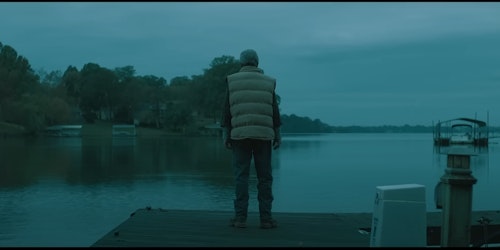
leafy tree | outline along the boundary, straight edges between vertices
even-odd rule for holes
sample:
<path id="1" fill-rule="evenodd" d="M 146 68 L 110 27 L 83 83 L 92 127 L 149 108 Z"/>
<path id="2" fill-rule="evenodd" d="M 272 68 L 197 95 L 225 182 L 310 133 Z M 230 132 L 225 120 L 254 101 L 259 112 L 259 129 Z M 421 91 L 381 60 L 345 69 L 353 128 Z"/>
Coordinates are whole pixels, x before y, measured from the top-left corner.
<path id="1" fill-rule="evenodd" d="M 133 66 L 126 66 L 124 67 L 118 67 L 114 69 L 114 73 L 117 79 L 118 83 L 118 87 L 115 91 L 116 97 L 116 101 L 114 110 L 113 121 L 119 123 L 129 123 L 129 124 L 133 122 L 133 110 L 135 105 L 138 98 L 137 94 L 137 89 L 133 88 L 135 81 L 135 70 Z"/>
<path id="2" fill-rule="evenodd" d="M 332 128 L 329 125 L 322 122 L 318 119 L 313 120 L 308 117 L 300 117 L 294 114 L 288 115 L 281 115 L 282 125 L 281 131 L 284 133 L 327 133 L 332 132 Z"/>
<path id="3" fill-rule="evenodd" d="M 71 111 L 70 107 L 67 102 L 62 99 L 58 97 L 48 96 L 43 96 L 39 101 L 40 108 L 43 110 L 44 118 L 44 126 L 47 126 L 67 123 L 70 119 Z"/>
<path id="4" fill-rule="evenodd" d="M 69 107 L 65 101 L 59 98 L 55 98 L 42 93 L 37 93 L 35 94 L 25 94 L 20 99 L 6 103 L 6 108 L 4 113 L 6 121 L 21 125 L 30 133 L 34 134 L 42 130 L 49 125 L 64 123 L 68 121 L 70 115 L 70 111 Z"/>
<path id="5" fill-rule="evenodd" d="M 185 101 L 189 103 L 193 103 L 195 99 L 191 98 L 191 96 L 196 94 L 193 90 L 193 85 L 194 87 L 193 81 L 186 76 L 182 76 L 184 77 L 176 77 L 171 79 L 167 96 L 170 100 L 174 101 L 181 100 Z"/>
<path id="6" fill-rule="evenodd" d="M 33 93 L 37 90 L 38 78 L 36 74 L 33 71 L 27 59 L 17 54 L 17 52 L 13 47 L 6 45 L 0 44 L 0 100 L 16 99 L 25 93 Z"/>
<path id="7" fill-rule="evenodd" d="M 37 73 L 40 80 L 40 84 L 44 85 L 55 86 L 59 85 L 61 83 L 62 79 L 62 75 L 61 71 L 57 70 L 49 72 L 45 71 L 42 67 L 41 69 L 39 69 Z"/>
<path id="8" fill-rule="evenodd" d="M 0 119 L 12 123 L 23 125 L 25 128 L 31 125 L 29 119 L 33 118 L 37 124 L 32 126 L 34 131 L 38 126 L 40 119 L 33 117 L 27 117 L 27 115 L 32 114 L 37 115 L 37 106 L 33 104 L 24 104 L 24 100 L 29 100 L 40 90 L 38 82 L 38 77 L 34 72 L 31 67 L 28 60 L 22 56 L 17 54 L 17 52 L 13 47 L 0 43 Z"/>
<path id="9" fill-rule="evenodd" d="M 205 69 L 201 81 L 197 81 L 195 87 L 196 107 L 199 109 L 200 113 L 214 120 L 214 123 L 221 116 L 223 103 L 225 99 L 226 82 L 225 80 L 227 75 L 237 72 L 241 68 L 240 63 L 231 56 L 223 56 L 221 57 L 214 58 L 210 65 L 210 69 Z"/>
<path id="10" fill-rule="evenodd" d="M 129 66 L 131 65 L 127 66 L 114 68 L 114 72 L 117 77 L 117 80 L 120 82 L 127 82 L 131 80 L 135 75 L 136 71 L 133 66 Z"/>
<path id="11" fill-rule="evenodd" d="M 141 77 L 141 78 L 145 84 L 145 101 L 151 109 L 153 119 L 154 123 L 157 128 L 162 128 L 162 116 L 163 116 L 162 112 L 166 97 L 166 93 L 167 83 L 165 79 L 161 77 L 161 78 L 151 75 Z"/>
<path id="12" fill-rule="evenodd" d="M 81 89 L 81 84 L 82 82 L 80 73 L 76 67 L 72 66 L 68 66 L 62 77 L 61 82 L 66 88 L 68 96 L 69 96 L 80 99 Z"/>
<path id="13" fill-rule="evenodd" d="M 191 83 L 191 80 L 186 76 L 180 76 L 172 78 L 170 82 L 170 86 L 186 86 L 186 85 Z"/>
<path id="14" fill-rule="evenodd" d="M 80 73 L 81 75 L 80 84 L 81 92 L 80 107 L 87 121 L 91 122 L 95 119 L 101 119 L 108 120 L 113 118 L 113 108 L 118 96 L 116 92 L 118 80 L 114 72 L 108 69 L 100 67 L 98 64 L 92 63 L 87 63 L 82 69 Z"/>
<path id="15" fill-rule="evenodd" d="M 193 121 L 192 113 L 191 109 L 187 103 L 182 101 L 180 102 L 169 102 L 166 109 L 166 113 L 164 118 L 164 122 L 167 127 L 168 128 L 173 131 L 180 132 L 183 130 L 181 129 L 188 127 Z"/>

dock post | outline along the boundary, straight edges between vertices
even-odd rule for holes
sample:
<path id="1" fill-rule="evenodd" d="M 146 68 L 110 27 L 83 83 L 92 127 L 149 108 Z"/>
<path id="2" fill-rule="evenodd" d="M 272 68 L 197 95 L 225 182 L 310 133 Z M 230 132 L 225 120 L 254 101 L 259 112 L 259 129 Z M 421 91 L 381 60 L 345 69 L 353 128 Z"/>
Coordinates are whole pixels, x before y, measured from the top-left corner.
<path id="1" fill-rule="evenodd" d="M 442 194 L 442 216 L 441 239 L 441 247 L 470 247 L 472 200 L 472 186 L 477 180 L 471 175 L 470 164 L 470 156 L 473 154 L 463 151 L 448 152 L 447 167 L 445 170 L 445 174 L 440 178 L 443 185 Z"/>

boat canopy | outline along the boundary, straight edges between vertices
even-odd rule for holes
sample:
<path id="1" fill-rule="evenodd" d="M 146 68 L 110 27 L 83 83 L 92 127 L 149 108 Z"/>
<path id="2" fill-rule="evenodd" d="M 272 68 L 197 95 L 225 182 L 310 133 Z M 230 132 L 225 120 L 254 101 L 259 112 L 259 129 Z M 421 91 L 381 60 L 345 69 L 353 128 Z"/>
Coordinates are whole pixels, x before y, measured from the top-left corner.
<path id="1" fill-rule="evenodd" d="M 470 124 L 455 124 L 451 126 L 452 128 L 459 127 L 465 127 L 472 128 L 472 125 Z"/>
<path id="2" fill-rule="evenodd" d="M 437 123 L 437 126 L 440 126 L 441 124 L 450 122 L 455 121 L 465 121 L 476 124 L 478 127 L 482 127 L 486 126 L 486 122 L 474 119 L 468 118 L 455 118 L 457 119 L 453 119 L 445 121 L 444 121 Z M 462 126 L 466 125 L 464 124 L 458 124 L 456 125 Z"/>

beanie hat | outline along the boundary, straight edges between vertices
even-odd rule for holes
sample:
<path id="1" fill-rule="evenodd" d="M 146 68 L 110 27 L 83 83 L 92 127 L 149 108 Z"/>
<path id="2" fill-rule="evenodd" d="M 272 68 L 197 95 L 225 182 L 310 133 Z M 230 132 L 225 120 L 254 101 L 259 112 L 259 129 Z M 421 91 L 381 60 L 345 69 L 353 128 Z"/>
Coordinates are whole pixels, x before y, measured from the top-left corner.
<path id="1" fill-rule="evenodd" d="M 258 66 L 259 60 L 258 56 L 256 51 L 252 49 L 247 49 L 243 51 L 242 51 L 240 55 L 240 61 L 241 65 L 247 65 Z"/>

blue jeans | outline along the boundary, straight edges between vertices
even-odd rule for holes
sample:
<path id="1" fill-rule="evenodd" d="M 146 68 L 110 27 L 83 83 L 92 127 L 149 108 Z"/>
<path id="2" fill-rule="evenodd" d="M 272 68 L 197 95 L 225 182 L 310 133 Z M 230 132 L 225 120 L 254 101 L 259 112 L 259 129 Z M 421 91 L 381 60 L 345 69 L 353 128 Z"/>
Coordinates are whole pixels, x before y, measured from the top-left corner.
<path id="1" fill-rule="evenodd" d="M 233 156 L 232 161 L 235 179 L 235 194 L 234 207 L 236 216 L 245 218 L 247 217 L 249 196 L 248 187 L 249 173 L 252 156 L 254 161 L 256 173 L 258 181 L 257 187 L 258 193 L 259 211 L 261 220 L 267 220 L 272 218 L 271 213 L 273 199 L 272 188 L 273 180 L 271 162 L 271 140 L 245 139 L 242 140 L 232 140 Z"/>

